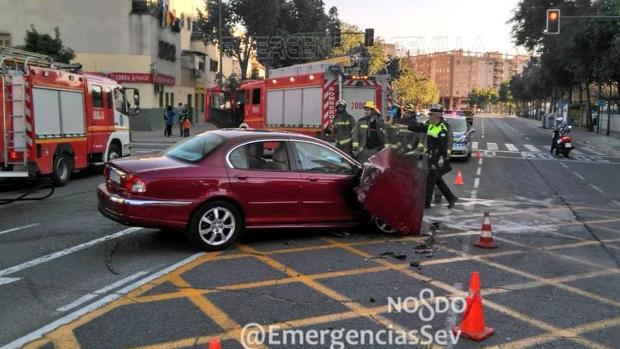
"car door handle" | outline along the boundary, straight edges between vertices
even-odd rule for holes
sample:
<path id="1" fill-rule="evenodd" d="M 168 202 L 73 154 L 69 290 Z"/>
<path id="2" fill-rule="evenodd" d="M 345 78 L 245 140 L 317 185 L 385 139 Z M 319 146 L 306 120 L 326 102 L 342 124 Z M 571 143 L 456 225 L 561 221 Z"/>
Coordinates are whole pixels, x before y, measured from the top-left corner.
<path id="1" fill-rule="evenodd" d="M 311 177 L 307 178 L 308 181 L 313 182 L 317 182 L 318 180 L 318 178 L 316 177 Z"/>
<path id="2" fill-rule="evenodd" d="M 239 175 L 235 176 L 236 179 L 241 180 L 247 180 L 248 178 L 248 176 L 246 175 Z"/>

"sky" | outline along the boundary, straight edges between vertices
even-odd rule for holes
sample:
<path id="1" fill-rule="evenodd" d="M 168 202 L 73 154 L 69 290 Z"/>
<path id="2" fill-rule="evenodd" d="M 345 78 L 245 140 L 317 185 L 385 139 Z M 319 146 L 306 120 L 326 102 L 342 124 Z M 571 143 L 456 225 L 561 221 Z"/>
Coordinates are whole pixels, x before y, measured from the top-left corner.
<path id="1" fill-rule="evenodd" d="M 375 28 L 375 37 L 382 37 L 388 42 L 404 46 L 411 54 L 436 52 L 454 49 L 461 49 L 478 52 L 497 51 L 510 54 L 525 53 L 524 48 L 515 48 L 510 34 L 512 25 L 506 23 L 512 16 L 519 0 L 324 0 L 327 10 L 334 5 L 338 7 L 340 20 L 357 25 L 361 28 Z"/>

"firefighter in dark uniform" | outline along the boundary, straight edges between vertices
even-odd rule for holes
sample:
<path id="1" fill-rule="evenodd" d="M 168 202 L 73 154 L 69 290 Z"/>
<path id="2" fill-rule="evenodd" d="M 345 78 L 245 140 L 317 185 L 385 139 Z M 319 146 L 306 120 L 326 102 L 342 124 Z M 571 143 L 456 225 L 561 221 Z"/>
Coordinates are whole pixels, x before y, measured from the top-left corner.
<path id="1" fill-rule="evenodd" d="M 407 104 L 404 109 L 404 114 L 397 121 L 399 128 L 399 132 L 400 144 L 399 151 L 403 153 L 407 153 L 416 150 L 421 139 L 420 133 L 416 133 L 412 131 L 410 131 L 408 127 L 412 124 L 414 126 L 418 124 L 416 115 L 415 108 L 412 104 Z"/>
<path id="2" fill-rule="evenodd" d="M 353 148 L 353 152 L 358 161 L 362 163 L 372 156 L 379 152 L 385 145 L 386 139 L 386 132 L 384 120 L 378 113 L 374 102 L 369 101 L 364 104 L 365 115 L 357 121 L 356 125 L 353 131 L 353 139 L 352 144 Z"/>
<path id="3" fill-rule="evenodd" d="M 429 171 L 426 192 L 425 207 L 430 208 L 435 185 L 448 200 L 448 208 L 453 208 L 458 199 L 451 191 L 448 186 L 442 178 L 443 175 L 452 170 L 449 162 L 451 143 L 451 138 L 450 131 L 440 112 L 431 112 L 430 119 L 426 124 L 409 125 L 409 130 L 416 132 L 426 132 L 426 150 L 429 155 Z"/>
<path id="4" fill-rule="evenodd" d="M 345 100 L 339 100 L 336 105 L 337 113 L 333 121 L 333 132 L 334 142 L 336 147 L 349 155 L 353 155 L 352 137 L 356 122 L 353 116 L 346 111 L 347 104 Z"/>

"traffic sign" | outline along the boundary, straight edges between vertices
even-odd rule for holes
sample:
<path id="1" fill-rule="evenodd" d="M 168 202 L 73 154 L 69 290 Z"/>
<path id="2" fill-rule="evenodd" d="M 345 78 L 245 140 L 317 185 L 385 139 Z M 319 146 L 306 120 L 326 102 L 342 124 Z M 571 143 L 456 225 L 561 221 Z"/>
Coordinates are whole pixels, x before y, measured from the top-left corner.
<path id="1" fill-rule="evenodd" d="M 598 106 L 602 108 L 603 107 L 605 107 L 607 103 L 606 100 L 602 99 L 601 98 L 598 102 Z"/>

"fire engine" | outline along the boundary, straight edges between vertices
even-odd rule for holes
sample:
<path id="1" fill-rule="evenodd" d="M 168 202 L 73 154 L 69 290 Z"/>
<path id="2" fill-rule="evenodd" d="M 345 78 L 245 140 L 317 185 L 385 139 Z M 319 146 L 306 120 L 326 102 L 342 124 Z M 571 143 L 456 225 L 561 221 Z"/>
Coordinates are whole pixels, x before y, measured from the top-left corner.
<path id="1" fill-rule="evenodd" d="M 95 74 L 81 73 L 79 65 L 65 65 L 55 62 L 47 56 L 0 46 L 0 178 L 25 178 L 40 175 L 50 175 L 56 185 L 64 185 L 69 181 L 72 171 L 103 163 L 114 158 L 130 155 L 129 116 L 138 113 L 139 95 L 138 90 L 125 88 L 115 81 Z M 132 96 L 134 107 L 128 102 L 127 94 Z"/>
<path id="2" fill-rule="evenodd" d="M 347 110 L 357 120 L 364 115 L 364 102 L 373 101 L 381 113 L 385 114 L 391 95 L 391 88 L 389 82 L 389 75 L 378 75 L 374 77 L 363 76 L 354 73 L 359 65 L 356 57 L 345 56 L 333 59 L 270 70 L 268 79 L 263 80 L 245 81 L 232 93 L 220 87 L 208 89 L 206 95 L 206 103 L 205 120 L 214 124 L 218 127 L 237 127 L 243 122 L 251 128 L 293 131 L 313 136 L 322 137 L 336 113 L 336 102 L 343 98 L 348 104 Z"/>

